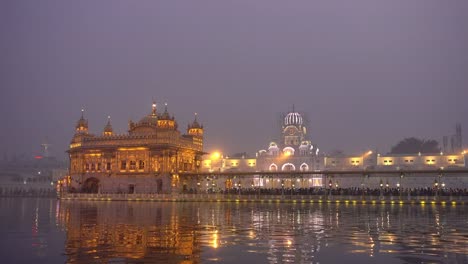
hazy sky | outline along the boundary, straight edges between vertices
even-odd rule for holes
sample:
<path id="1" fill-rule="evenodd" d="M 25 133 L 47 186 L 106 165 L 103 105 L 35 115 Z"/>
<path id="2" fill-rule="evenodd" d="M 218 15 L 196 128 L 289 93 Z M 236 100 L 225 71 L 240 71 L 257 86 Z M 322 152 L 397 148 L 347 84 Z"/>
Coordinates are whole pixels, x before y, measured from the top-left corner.
<path id="1" fill-rule="evenodd" d="M 291 109 L 293 105 L 308 118 L 310 139 L 325 152 L 340 149 L 348 153 L 357 153 L 369 149 L 377 149 L 383 153 L 402 138 L 412 136 L 441 140 L 442 136 L 453 134 L 455 123 L 460 122 L 464 131 L 464 142 L 468 141 L 468 1 L 412 0 L 312 1 L 238 0 L 234 1 L 124 1 L 2 0 L 0 4 L 0 111 L 1 132 L 0 152 L 32 155 L 40 152 L 40 143 L 47 137 L 55 155 L 63 155 L 73 134 L 81 107 L 85 107 L 91 131 L 100 134 L 110 114 L 115 132 L 127 132 L 129 119 L 137 120 L 150 112 L 153 97 L 161 106 L 166 101 L 183 131 L 196 111 L 206 130 L 206 151 L 218 149 L 226 153 L 245 152 L 252 153 L 263 148 L 278 134 L 278 115 Z"/>

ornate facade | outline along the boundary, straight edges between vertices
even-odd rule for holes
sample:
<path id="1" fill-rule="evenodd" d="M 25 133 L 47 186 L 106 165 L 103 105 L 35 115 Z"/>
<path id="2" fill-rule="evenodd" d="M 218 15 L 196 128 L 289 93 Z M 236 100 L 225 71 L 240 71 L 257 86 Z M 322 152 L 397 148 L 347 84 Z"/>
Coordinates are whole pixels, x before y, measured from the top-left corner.
<path id="1" fill-rule="evenodd" d="M 318 170 L 323 168 L 323 157 L 319 157 L 319 149 L 317 145 L 312 143 L 312 142 L 307 136 L 307 129 L 303 122 L 301 114 L 293 110 L 284 117 L 283 124 L 281 130 L 281 138 L 280 142 L 270 142 L 268 148 L 257 152 L 257 168 L 262 171 L 293 171 L 297 170 L 302 171 L 309 171 Z"/>
<path id="2" fill-rule="evenodd" d="M 255 158 L 243 156 L 241 157 L 212 156 L 203 160 L 202 166 L 202 170 L 211 172 L 262 171 L 313 171 L 323 169 L 324 164 L 324 156 L 319 155 L 319 147 L 309 139 L 302 115 L 294 110 L 284 116 L 281 129 L 281 136 L 279 141 L 273 141 L 269 143 L 268 148 L 258 151 Z M 264 178 L 255 175 L 248 177 L 238 178 L 234 179 L 233 184 L 226 184 L 225 181 L 231 182 L 230 179 L 219 178 L 215 180 L 214 186 L 237 186 L 271 188 L 279 188 L 283 187 L 290 188 L 305 188 L 322 186 L 322 175 L 314 175 L 313 173 L 309 179 L 295 179 L 291 177 L 286 177 L 274 179 Z"/>
<path id="3" fill-rule="evenodd" d="M 174 191 L 180 191 L 193 185 L 192 179 L 179 177 L 179 172 L 196 172 L 200 168 L 203 152 L 203 126 L 199 124 L 196 114 L 194 122 L 189 124 L 185 135 L 179 132 L 177 121 L 167 112 L 167 105 L 162 113 L 157 112 L 156 104 L 154 102 L 150 113 L 137 122 L 130 121 L 128 134 L 118 135 L 114 133 L 109 117 L 101 135 L 96 135 L 89 133 L 88 123 L 83 114 L 77 123 L 75 132 L 68 151 L 70 159 L 70 174 L 67 184 L 70 191 L 90 192 L 131 193 L 166 193 Z"/>

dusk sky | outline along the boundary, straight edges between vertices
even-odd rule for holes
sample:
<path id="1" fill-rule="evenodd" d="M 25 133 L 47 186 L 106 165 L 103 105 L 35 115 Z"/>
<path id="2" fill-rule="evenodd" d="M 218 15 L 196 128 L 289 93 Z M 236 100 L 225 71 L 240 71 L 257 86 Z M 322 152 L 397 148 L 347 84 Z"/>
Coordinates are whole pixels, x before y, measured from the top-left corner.
<path id="1" fill-rule="evenodd" d="M 64 157 L 83 106 L 92 132 L 100 135 L 110 114 L 115 132 L 127 133 L 129 119 L 137 121 L 150 112 L 153 98 L 162 110 L 165 101 L 184 132 L 196 111 L 205 128 L 205 151 L 219 150 L 227 154 L 245 151 L 252 155 L 278 136 L 279 115 L 292 109 L 292 105 L 308 119 L 308 137 L 325 153 L 338 149 L 350 154 L 373 149 L 385 154 L 400 139 L 413 136 L 441 141 L 443 136 L 455 134 L 455 122 L 462 124 L 465 149 L 468 138 L 468 1 L 409 0 L 375 1 L 286 1 L 264 0 L 208 1 L 96 1 L 2 0 L 0 4 L 0 88 L 1 154 L 40 154 L 40 144 L 47 138 L 54 156 Z"/>

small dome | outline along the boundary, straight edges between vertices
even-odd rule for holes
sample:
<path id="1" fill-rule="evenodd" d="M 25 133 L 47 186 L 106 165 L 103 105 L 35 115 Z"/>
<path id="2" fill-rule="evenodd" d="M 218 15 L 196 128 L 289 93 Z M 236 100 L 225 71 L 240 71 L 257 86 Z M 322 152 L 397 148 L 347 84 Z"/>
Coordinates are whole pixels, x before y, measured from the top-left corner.
<path id="1" fill-rule="evenodd" d="M 82 132 L 87 133 L 88 127 L 88 122 L 84 117 L 84 109 L 82 109 L 81 112 L 81 117 L 78 121 L 76 127 L 75 127 L 77 132 L 84 133 Z"/>
<path id="2" fill-rule="evenodd" d="M 111 135 L 113 134 L 113 130 L 110 120 L 110 116 L 108 116 L 108 121 L 105 127 L 104 126 L 103 134 L 106 135 Z"/>
<path id="3" fill-rule="evenodd" d="M 157 112 L 156 103 L 154 102 L 153 101 L 151 114 L 148 115 L 142 118 L 138 123 L 138 125 L 142 125 L 157 126 L 158 115 Z"/>
<path id="4" fill-rule="evenodd" d="M 137 123 L 140 125 L 144 125 L 157 126 L 157 121 L 158 119 L 156 115 L 148 115 L 144 117 Z"/>
<path id="5" fill-rule="evenodd" d="M 309 147 L 309 142 L 305 141 L 303 141 L 299 147 L 299 149 L 308 149 Z"/>
<path id="6" fill-rule="evenodd" d="M 188 127 L 189 129 L 193 128 L 202 129 L 203 127 L 198 121 L 198 117 L 197 119 L 198 114 L 196 112 L 195 114 L 195 118 L 193 122 Z"/>
<path id="7" fill-rule="evenodd" d="M 77 128 L 83 127 L 84 128 L 88 128 L 88 124 L 87 120 L 82 117 L 78 120 L 76 127 Z"/>
<path id="8" fill-rule="evenodd" d="M 303 119 L 301 115 L 297 112 L 289 112 L 284 119 L 284 124 L 285 126 L 292 125 L 302 125 L 303 123 Z"/>
<path id="9" fill-rule="evenodd" d="M 160 115 L 159 114 L 159 119 L 162 120 L 171 120 L 171 118 L 168 112 L 167 105 L 167 103 L 165 103 L 165 108 L 164 112 Z"/>

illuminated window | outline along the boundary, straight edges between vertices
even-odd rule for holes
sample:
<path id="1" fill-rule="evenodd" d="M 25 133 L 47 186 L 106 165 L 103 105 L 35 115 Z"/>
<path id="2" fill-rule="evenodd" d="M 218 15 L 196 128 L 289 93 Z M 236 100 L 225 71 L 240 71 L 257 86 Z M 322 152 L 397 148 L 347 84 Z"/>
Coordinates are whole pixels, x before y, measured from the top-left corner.
<path id="1" fill-rule="evenodd" d="M 94 171 L 95 169 L 95 165 L 93 162 L 91 165 L 91 170 Z"/>
<path id="2" fill-rule="evenodd" d="M 107 162 L 106 166 L 106 170 L 111 170 L 111 163 L 109 162 Z"/>
<path id="3" fill-rule="evenodd" d="M 145 166 L 144 161 L 140 160 L 139 163 L 139 169 L 142 170 L 144 169 L 144 164 Z"/>
<path id="4" fill-rule="evenodd" d="M 127 164 L 125 160 L 124 160 L 122 161 L 121 162 L 121 168 L 119 169 L 123 170 L 127 170 L 126 169 Z"/>
<path id="5" fill-rule="evenodd" d="M 90 169 L 90 165 L 91 164 L 87 163 L 85 165 L 85 170 L 89 171 L 88 170 Z"/>
<path id="6" fill-rule="evenodd" d="M 97 163 L 97 170 L 100 171 L 101 169 L 101 163 Z"/>
<path id="7" fill-rule="evenodd" d="M 393 161 L 391 160 L 384 160 L 384 165 L 392 165 Z"/>
<path id="8" fill-rule="evenodd" d="M 130 161 L 130 164 L 129 169 L 131 170 L 135 170 L 136 168 L 136 161 Z"/>

